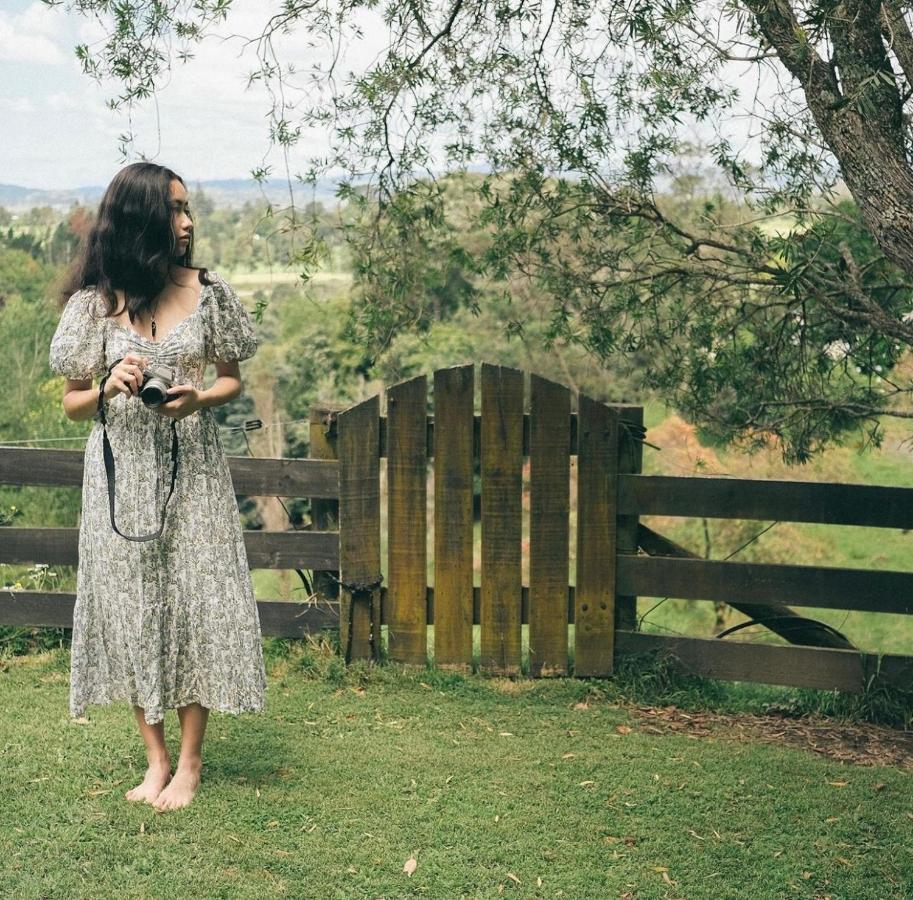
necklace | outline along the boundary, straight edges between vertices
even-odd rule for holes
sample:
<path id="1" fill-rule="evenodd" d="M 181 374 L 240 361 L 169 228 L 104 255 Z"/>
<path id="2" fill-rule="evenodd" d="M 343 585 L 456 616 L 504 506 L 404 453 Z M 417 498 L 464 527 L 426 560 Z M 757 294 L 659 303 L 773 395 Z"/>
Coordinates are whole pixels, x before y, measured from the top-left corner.
<path id="1" fill-rule="evenodd" d="M 151 324 L 152 339 L 154 342 L 156 335 L 156 331 L 155 314 L 154 309 L 152 313 Z"/>

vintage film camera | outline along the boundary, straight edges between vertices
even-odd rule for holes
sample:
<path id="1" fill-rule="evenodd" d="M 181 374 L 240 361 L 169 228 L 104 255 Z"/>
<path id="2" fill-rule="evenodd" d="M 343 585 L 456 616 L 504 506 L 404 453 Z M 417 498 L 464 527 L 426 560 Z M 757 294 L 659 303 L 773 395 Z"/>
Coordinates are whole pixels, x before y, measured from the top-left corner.
<path id="1" fill-rule="evenodd" d="M 173 367 L 158 364 L 147 366 L 143 371 L 143 380 L 139 391 L 139 395 L 145 405 L 149 407 L 156 407 L 172 399 L 167 394 L 167 390 L 176 382 L 176 373 Z"/>

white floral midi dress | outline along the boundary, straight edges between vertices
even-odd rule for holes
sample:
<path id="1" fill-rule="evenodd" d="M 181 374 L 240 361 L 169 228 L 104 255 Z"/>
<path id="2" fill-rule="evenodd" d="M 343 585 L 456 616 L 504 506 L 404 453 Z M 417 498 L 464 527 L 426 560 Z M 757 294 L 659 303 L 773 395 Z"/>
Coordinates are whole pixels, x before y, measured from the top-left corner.
<path id="1" fill-rule="evenodd" d="M 69 715 L 82 717 L 88 705 L 123 700 L 143 708 L 146 723 L 162 722 L 165 710 L 197 702 L 211 709 L 232 714 L 263 710 L 266 685 L 259 619 L 231 475 L 211 408 L 203 408 L 177 421 L 146 406 L 139 397 L 119 393 L 105 403 L 107 430 L 115 461 L 115 522 L 124 535 L 145 535 L 158 530 L 171 479 L 171 424 L 174 420 L 179 441 L 177 479 L 166 513 L 162 536 L 145 541 L 129 541 L 111 529 L 101 424 L 96 418 L 85 448 L 76 597 L 73 617 Z M 233 289 L 216 272 L 208 272 L 212 284 L 202 284 L 198 308 L 155 342 L 105 316 L 105 303 L 95 288 L 85 288 L 69 297 L 50 346 L 50 369 L 73 380 L 105 375 L 110 365 L 131 352 L 176 369 L 176 383 L 190 383 L 201 390 L 207 363 L 251 358 L 259 346 L 252 320 Z"/>

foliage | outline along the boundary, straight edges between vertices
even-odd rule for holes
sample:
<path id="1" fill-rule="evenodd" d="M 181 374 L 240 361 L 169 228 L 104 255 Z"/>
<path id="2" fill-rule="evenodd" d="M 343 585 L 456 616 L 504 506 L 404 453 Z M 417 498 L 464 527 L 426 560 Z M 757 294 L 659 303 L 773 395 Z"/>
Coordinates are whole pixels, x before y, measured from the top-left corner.
<path id="1" fill-rule="evenodd" d="M 911 386 L 882 381 L 899 349 L 913 341 L 907 273 L 913 273 L 907 190 L 913 180 L 905 153 L 913 41 L 902 9 L 887 0 L 868 15 L 848 16 L 832 3 L 688 2 L 522 4 L 504 0 L 434 3 L 344 1 L 331 6 L 287 1 L 254 38 L 258 64 L 248 78 L 270 92 L 269 137 L 285 158 L 290 185 L 333 170 L 347 173 L 339 192 L 352 214 L 348 231 L 361 298 L 357 322 L 373 358 L 384 354 L 395 331 L 426 328 L 425 308 L 452 298 L 471 306 L 480 302 L 473 276 L 529 278 L 551 298 L 549 340 L 579 342 L 600 365 L 622 356 L 646 362 L 645 383 L 671 391 L 687 413 L 724 439 L 766 432 L 779 437 L 786 458 L 799 462 L 849 430 L 864 425 L 876 441 L 878 414 L 905 414 L 895 400 Z M 175 61 L 192 57 L 196 45 L 229 18 L 231 0 L 113 4 L 98 0 L 44 0 L 104 22 L 108 36 L 97 46 L 76 48 L 87 75 L 114 78 L 122 89 L 110 104 L 116 109 L 146 100 Z M 483 256 L 467 256 L 433 169 L 482 169 L 470 220 L 490 232 Z M 288 159 L 310 128 L 329 132 L 331 150 L 293 180 Z M 363 70 L 343 74 L 346 54 L 376 26 L 389 29 L 389 46 Z M 672 190 L 696 176 L 691 158 L 710 168 L 699 211 L 681 209 Z M 287 227 L 306 233 L 299 258 L 308 273 L 325 251 L 312 225 L 297 219 L 293 205 Z M 312 63 L 302 71 L 278 50 L 281 37 L 293 31 L 314 48 Z M 744 117 L 763 135 L 757 160 L 733 139 L 735 117 Z M 840 175 L 854 196 L 856 206 L 834 202 Z M 781 216 L 782 235 L 764 227 L 773 215 Z M 739 83 L 737 66 L 752 77 Z"/>

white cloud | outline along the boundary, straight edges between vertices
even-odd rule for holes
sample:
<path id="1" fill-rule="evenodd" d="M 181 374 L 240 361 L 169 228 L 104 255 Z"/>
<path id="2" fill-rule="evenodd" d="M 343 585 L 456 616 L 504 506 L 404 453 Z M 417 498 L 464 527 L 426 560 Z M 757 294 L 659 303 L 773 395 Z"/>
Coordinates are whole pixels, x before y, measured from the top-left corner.
<path id="1" fill-rule="evenodd" d="M 0 11 L 0 60 L 57 66 L 66 63 L 67 53 L 62 49 L 65 36 L 65 29 L 60 16 L 42 3 L 36 2 L 19 13 L 13 14 Z"/>

